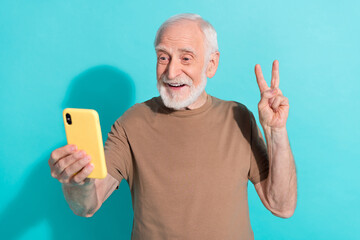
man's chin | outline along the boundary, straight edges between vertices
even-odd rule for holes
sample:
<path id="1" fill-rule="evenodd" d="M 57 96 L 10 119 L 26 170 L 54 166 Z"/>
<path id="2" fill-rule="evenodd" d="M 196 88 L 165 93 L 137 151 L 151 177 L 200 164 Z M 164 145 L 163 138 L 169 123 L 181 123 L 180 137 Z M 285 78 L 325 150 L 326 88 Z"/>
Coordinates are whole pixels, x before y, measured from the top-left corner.
<path id="1" fill-rule="evenodd" d="M 161 96 L 163 102 L 166 107 L 176 110 L 180 110 L 184 109 L 190 105 L 194 102 L 189 99 L 182 99 L 184 100 L 176 99 L 172 99 L 167 97 Z"/>
<path id="2" fill-rule="evenodd" d="M 206 79 L 205 77 L 204 83 L 205 83 L 203 87 L 195 88 L 194 86 L 190 86 L 186 85 L 180 89 L 176 89 L 174 90 L 170 88 L 167 84 L 162 84 L 158 82 L 157 86 L 162 100 L 165 106 L 172 109 L 177 110 L 182 110 L 188 107 L 194 103 L 196 102 L 196 101 L 200 96 L 203 91 L 204 91 L 206 83 Z"/>

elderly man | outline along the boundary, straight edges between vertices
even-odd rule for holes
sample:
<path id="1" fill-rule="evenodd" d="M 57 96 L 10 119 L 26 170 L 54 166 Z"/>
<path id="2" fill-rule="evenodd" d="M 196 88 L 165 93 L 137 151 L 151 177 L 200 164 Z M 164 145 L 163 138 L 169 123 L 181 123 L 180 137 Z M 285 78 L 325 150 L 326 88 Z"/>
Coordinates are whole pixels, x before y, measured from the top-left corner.
<path id="1" fill-rule="evenodd" d="M 88 217 L 92 216 L 117 187 L 124 178 L 130 185 L 134 214 L 132 239 L 254 239 L 253 233 L 250 225 L 247 198 L 247 189 L 248 179 L 252 182 L 264 206 L 277 216 L 286 218 L 291 217 L 296 207 L 297 187 L 295 166 L 287 135 L 286 124 L 289 107 L 288 100 L 282 94 L 279 88 L 279 69 L 277 60 L 273 63 L 271 87 L 265 82 L 259 65 L 255 66 L 256 79 L 261 93 L 261 99 L 258 105 L 260 122 L 263 128 L 267 144 L 265 144 L 252 113 L 242 103 L 223 101 L 207 94 L 205 90 L 207 79 L 213 77 L 218 67 L 219 57 L 216 32 L 211 24 L 194 14 L 181 14 L 168 19 L 158 30 L 155 41 L 155 47 L 157 58 L 157 85 L 160 95 L 143 103 L 134 105 L 115 122 L 105 144 L 105 155 L 109 173 L 105 179 L 87 179 L 93 168 L 85 152 L 77 150 L 76 146 L 68 145 L 53 151 L 49 160 L 52 176 L 58 179 L 62 184 L 65 197 L 75 214 Z"/>

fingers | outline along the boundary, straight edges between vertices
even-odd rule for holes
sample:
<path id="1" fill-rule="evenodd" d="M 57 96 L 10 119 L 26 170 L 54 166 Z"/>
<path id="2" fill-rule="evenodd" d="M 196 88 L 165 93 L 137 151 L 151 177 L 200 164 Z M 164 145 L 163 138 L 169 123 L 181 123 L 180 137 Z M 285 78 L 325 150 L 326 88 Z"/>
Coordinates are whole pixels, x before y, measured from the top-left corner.
<path id="1" fill-rule="evenodd" d="M 80 171 L 72 178 L 71 182 L 77 184 L 84 184 L 87 179 L 87 178 L 92 171 L 93 171 L 94 167 L 94 165 L 90 163 L 89 163 L 80 170 L 82 171 Z"/>
<path id="2" fill-rule="evenodd" d="M 266 106 L 268 106 L 276 95 L 279 94 L 279 89 L 270 89 L 269 87 L 269 89 L 265 91 L 261 94 L 261 98 L 259 104 L 258 103 L 258 108 L 261 109 L 265 107 Z"/>
<path id="3" fill-rule="evenodd" d="M 272 98 L 278 94 L 279 94 L 279 89 L 276 88 L 274 89 L 271 88 L 266 91 L 262 93 L 261 98 L 267 100 L 271 99 Z"/>
<path id="4" fill-rule="evenodd" d="M 90 156 L 85 153 L 85 151 L 74 151 L 75 147 L 68 145 L 61 148 L 57 149 L 53 151 L 49 160 L 49 163 L 52 177 L 56 178 L 62 183 L 70 183 L 83 184 L 83 182 L 92 171 L 94 166 L 90 163 L 91 159 Z"/>
<path id="5" fill-rule="evenodd" d="M 258 85 L 261 93 L 269 89 L 269 88 L 263 76 L 261 68 L 259 64 L 256 64 L 255 67 L 255 72 Z M 272 71 L 271 88 L 278 88 L 279 86 L 279 64 L 278 60 L 274 60 L 272 68 Z"/>
<path id="6" fill-rule="evenodd" d="M 260 65 L 258 64 L 256 64 L 255 67 L 255 73 L 257 81 L 257 83 L 259 87 L 261 93 L 262 93 L 269 89 L 269 88 L 263 76 Z"/>
<path id="7" fill-rule="evenodd" d="M 91 159 L 84 151 L 77 151 L 77 147 L 74 145 L 67 145 L 57 149 L 52 152 L 49 160 L 49 164 L 51 172 L 52 177 L 58 179 L 62 183 L 69 184 L 69 183 L 73 184 L 82 185 L 88 181 L 92 181 L 87 178 L 94 168 L 93 164 L 90 163 Z"/>
<path id="8" fill-rule="evenodd" d="M 271 106 L 270 107 L 274 110 L 276 111 L 279 107 L 280 106 L 289 105 L 288 100 L 289 99 L 281 95 L 277 95 L 279 96 L 276 96 Z"/>
<path id="9" fill-rule="evenodd" d="M 90 159 L 86 158 L 82 158 L 71 165 L 64 170 L 58 178 L 60 182 L 65 183 L 70 183 L 70 182 L 74 183 L 79 183 L 80 181 L 78 182 L 74 181 L 74 178 L 86 167 L 93 164 L 90 164 Z M 89 175 L 87 175 L 83 178 L 81 178 L 81 182 L 82 181 Z M 78 176 L 77 179 L 79 178 Z"/>
<path id="10" fill-rule="evenodd" d="M 83 151 L 78 151 L 59 160 L 54 164 L 53 169 L 54 174 L 55 172 L 56 178 L 62 174 L 65 170 L 71 175 L 75 173 L 80 170 L 79 168 L 77 171 L 73 170 L 73 164 L 78 162 L 82 160 L 83 161 L 89 162 L 90 160 L 90 156 L 86 155 L 87 154 Z M 84 165 L 83 163 L 83 165 L 82 168 Z"/>
<path id="11" fill-rule="evenodd" d="M 276 60 L 273 62 L 272 71 L 271 88 L 278 88 L 279 86 L 279 64 L 278 60 Z"/>
<path id="12" fill-rule="evenodd" d="M 270 105 L 268 106 L 274 109 L 275 105 L 276 106 L 276 110 L 279 106 L 283 101 L 285 98 L 287 101 L 287 98 L 282 95 L 282 91 L 280 89 L 276 88 L 272 89 L 273 88 L 269 88 L 269 89 L 261 94 L 261 99 L 258 105 L 260 107 L 258 108 L 263 108 L 265 106 Z"/>
<path id="13" fill-rule="evenodd" d="M 50 166 L 54 165 L 57 161 L 75 152 L 76 152 L 77 148 L 75 145 L 66 145 L 62 147 L 57 149 L 52 152 L 50 158 L 48 162 Z"/>
<path id="14" fill-rule="evenodd" d="M 258 105 L 259 109 L 263 109 L 264 107 L 268 106 L 275 111 L 281 106 L 289 105 L 288 98 L 284 97 L 281 92 L 280 89 L 274 88 L 276 89 L 270 89 L 262 93 L 262 96 L 260 101 Z"/>

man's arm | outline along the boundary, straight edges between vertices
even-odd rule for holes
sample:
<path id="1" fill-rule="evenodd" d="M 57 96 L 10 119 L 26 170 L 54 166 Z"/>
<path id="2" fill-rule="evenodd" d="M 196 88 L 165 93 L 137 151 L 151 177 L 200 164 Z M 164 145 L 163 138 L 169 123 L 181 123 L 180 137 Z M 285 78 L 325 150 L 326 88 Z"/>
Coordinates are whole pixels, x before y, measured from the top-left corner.
<path id="1" fill-rule="evenodd" d="M 273 64 L 271 86 L 271 88 L 268 87 L 264 79 L 259 65 L 255 65 L 255 72 L 261 95 L 261 99 L 258 105 L 259 115 L 260 122 L 263 128 L 267 144 L 267 148 L 269 159 L 269 174 L 267 178 L 259 183 L 255 184 L 255 188 L 259 196 L 265 207 L 271 211 L 276 216 L 287 218 L 292 216 L 296 208 L 297 196 L 297 186 L 296 169 L 292 152 L 290 146 L 286 126 L 289 109 L 289 103 L 287 98 L 283 96 L 279 88 L 279 70 L 278 61 L 275 60 Z"/>
<path id="2" fill-rule="evenodd" d="M 267 179 L 255 184 L 255 188 L 261 200 L 266 208 L 271 211 L 274 215 L 285 218 L 291 217 L 295 211 L 297 199 L 297 184 L 296 169 L 288 138 L 286 128 L 279 130 L 264 129 L 265 136 L 267 143 L 267 147 L 269 159 L 269 173 Z"/>
<path id="3" fill-rule="evenodd" d="M 115 190 L 119 183 L 120 182 L 108 174 L 104 179 L 91 179 L 87 178 L 93 169 L 93 165 L 90 162 L 90 157 L 83 151 L 76 151 L 76 147 L 73 145 L 67 145 L 53 151 L 49 160 L 49 164 L 51 171 L 51 175 L 62 183 L 62 186 L 65 198 L 73 212 L 77 215 L 85 217 L 90 217 L 100 208 L 102 204 L 111 194 Z"/>

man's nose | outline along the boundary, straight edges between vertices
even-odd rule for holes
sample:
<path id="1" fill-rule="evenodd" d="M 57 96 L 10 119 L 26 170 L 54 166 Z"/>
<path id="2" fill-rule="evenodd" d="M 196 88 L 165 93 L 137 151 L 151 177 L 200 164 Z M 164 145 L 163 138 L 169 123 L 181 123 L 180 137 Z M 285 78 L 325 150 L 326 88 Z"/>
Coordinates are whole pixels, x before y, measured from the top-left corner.
<path id="1" fill-rule="evenodd" d="M 181 66 L 180 62 L 175 59 L 171 59 L 171 61 L 170 61 L 168 66 L 167 75 L 168 79 L 173 79 L 177 77 L 177 76 L 181 74 Z"/>

